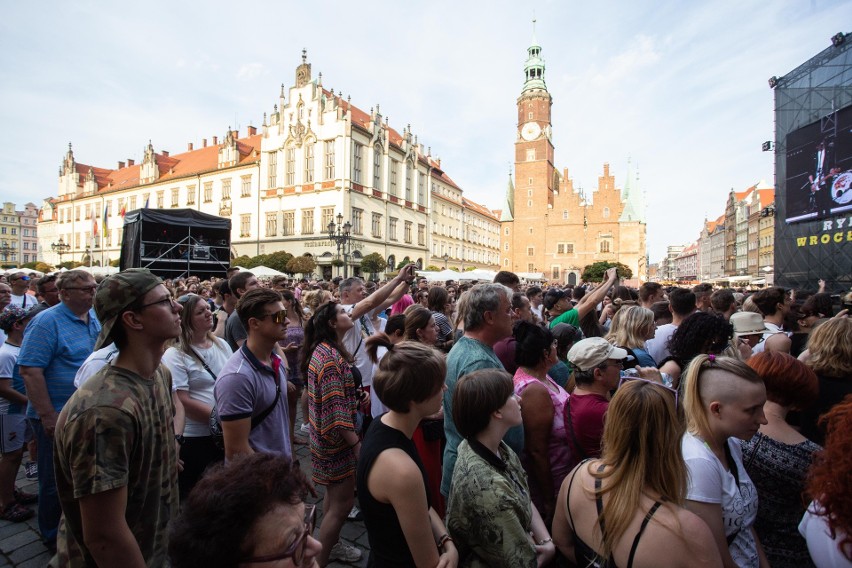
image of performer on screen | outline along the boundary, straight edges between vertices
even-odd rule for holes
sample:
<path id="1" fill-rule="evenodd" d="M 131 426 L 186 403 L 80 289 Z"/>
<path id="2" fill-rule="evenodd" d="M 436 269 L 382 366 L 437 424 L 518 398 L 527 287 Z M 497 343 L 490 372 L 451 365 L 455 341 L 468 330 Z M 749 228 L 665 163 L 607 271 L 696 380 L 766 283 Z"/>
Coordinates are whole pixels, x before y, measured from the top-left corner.
<path id="1" fill-rule="evenodd" d="M 831 191 L 833 176 L 839 173 L 839 169 L 834 167 L 834 144 L 832 140 L 826 139 L 817 144 L 814 160 L 814 174 L 809 176 L 810 195 L 809 204 L 811 210 L 816 211 L 821 215 L 827 214 L 832 205 Z"/>

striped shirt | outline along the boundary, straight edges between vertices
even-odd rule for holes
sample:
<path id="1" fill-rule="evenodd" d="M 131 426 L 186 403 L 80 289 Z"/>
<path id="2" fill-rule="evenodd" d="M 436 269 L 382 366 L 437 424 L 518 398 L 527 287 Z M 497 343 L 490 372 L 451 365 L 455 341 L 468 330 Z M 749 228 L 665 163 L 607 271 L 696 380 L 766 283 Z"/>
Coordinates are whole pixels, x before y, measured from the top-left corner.
<path id="1" fill-rule="evenodd" d="M 60 303 L 38 314 L 29 325 L 24 336 L 18 361 L 18 366 L 39 368 L 43 370 L 47 390 L 54 409 L 59 412 L 75 390 L 73 381 L 78 369 L 92 352 L 101 327 L 94 310 L 90 308 L 87 322 L 73 313 L 64 303 Z M 31 418 L 40 418 L 31 402 L 27 409 L 27 416 Z"/>

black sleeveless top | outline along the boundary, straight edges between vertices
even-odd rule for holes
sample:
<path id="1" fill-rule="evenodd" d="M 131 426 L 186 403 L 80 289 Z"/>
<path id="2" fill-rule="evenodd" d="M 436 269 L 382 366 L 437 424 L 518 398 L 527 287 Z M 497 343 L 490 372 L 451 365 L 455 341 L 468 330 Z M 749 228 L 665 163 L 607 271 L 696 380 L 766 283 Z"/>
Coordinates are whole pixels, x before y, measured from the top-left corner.
<path id="1" fill-rule="evenodd" d="M 586 460 L 576 468 L 569 483 L 568 496 L 566 504 L 573 535 L 576 562 L 578 566 L 587 566 L 597 568 L 617 568 L 613 557 L 604 560 L 578 536 L 571 512 L 570 503 L 570 493 L 576 473 L 588 460 Z M 632 568 L 635 554 L 640 539 L 649 522 L 662 503 L 661 501 L 656 501 L 646 515 L 633 541 L 629 556 L 627 568 Z M 601 478 L 595 478 L 596 506 L 599 518 L 603 508 L 602 499 L 599 494 L 601 487 Z M 605 534 L 604 520 L 601 516 L 599 523 L 602 534 Z M 602 463 L 598 469 L 599 474 L 605 469 Z"/>
<path id="2" fill-rule="evenodd" d="M 372 421 L 363 441 L 357 467 L 356 480 L 359 504 L 363 514 L 371 550 L 367 566 L 376 568 L 391 567 L 409 567 L 415 564 L 399 522 L 395 509 L 390 504 L 382 503 L 374 499 L 368 488 L 367 479 L 373 465 L 380 453 L 388 449 L 397 448 L 405 451 L 417 465 L 423 478 L 424 491 L 426 486 L 426 473 L 413 442 L 400 431 L 385 425 L 380 418 Z M 430 506 L 428 491 L 426 491 L 427 507 Z"/>

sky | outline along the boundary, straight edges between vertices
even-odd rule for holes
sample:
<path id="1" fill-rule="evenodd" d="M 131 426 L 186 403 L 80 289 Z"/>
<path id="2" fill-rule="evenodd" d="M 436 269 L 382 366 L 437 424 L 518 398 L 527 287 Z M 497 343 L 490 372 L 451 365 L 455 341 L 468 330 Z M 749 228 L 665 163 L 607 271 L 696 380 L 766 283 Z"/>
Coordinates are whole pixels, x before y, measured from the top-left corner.
<path id="1" fill-rule="evenodd" d="M 619 188 L 624 185 L 630 159 L 646 201 L 650 262 L 662 260 L 667 246 L 696 241 L 704 219 L 721 216 L 729 189 L 742 190 L 762 180 L 774 184 L 774 152 L 761 152 L 761 143 L 774 138 L 773 97 L 767 78 L 788 73 L 828 46 L 834 33 L 852 31 L 852 2 L 837 0 L 604 1 L 433 1 L 426 3 L 391 1 L 325 2 L 259 1 L 243 4 L 222 1 L 117 3 L 80 0 L 73 2 L 16 2 L 5 5 L 0 26 L 0 122 L 8 134 L 0 138 L 0 199 L 21 205 L 57 195 L 59 165 L 71 141 L 77 162 L 114 169 L 119 160 L 140 159 L 149 138 L 157 151 L 184 152 L 188 143 L 223 135 L 229 127 L 259 126 L 277 101 L 281 83 L 291 87 L 305 47 L 314 77 L 322 71 L 324 87 L 340 91 L 366 112 L 376 103 L 398 132 L 407 124 L 469 198 L 493 209 L 502 209 L 517 133 L 516 101 L 523 84 L 523 68 L 534 29 L 546 63 L 545 81 L 551 95 L 555 165 L 589 195 L 607 162 Z"/>

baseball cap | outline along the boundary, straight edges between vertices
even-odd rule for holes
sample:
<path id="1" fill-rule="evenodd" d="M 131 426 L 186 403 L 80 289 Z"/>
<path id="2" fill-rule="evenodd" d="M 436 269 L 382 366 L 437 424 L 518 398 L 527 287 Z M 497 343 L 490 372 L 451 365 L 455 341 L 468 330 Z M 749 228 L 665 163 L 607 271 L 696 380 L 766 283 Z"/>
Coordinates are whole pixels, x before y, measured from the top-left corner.
<path id="1" fill-rule="evenodd" d="M 733 326 L 734 332 L 737 336 L 762 334 L 768 330 L 765 325 L 763 318 L 760 314 L 752 312 L 738 312 L 731 315 L 730 322 Z"/>
<path id="2" fill-rule="evenodd" d="M 31 316 L 32 309 L 24 309 L 16 305 L 9 305 L 0 314 L 0 329 L 7 333 L 10 332 L 13 325 Z"/>
<path id="3" fill-rule="evenodd" d="M 545 295 L 543 301 L 543 305 L 545 310 L 549 310 L 553 308 L 560 300 L 566 297 L 570 297 L 568 293 L 562 290 L 554 289 L 549 289 Z"/>
<path id="4" fill-rule="evenodd" d="M 565 323 L 560 323 L 550 328 L 550 330 L 554 338 L 559 342 L 565 344 L 574 342 L 579 340 L 583 337 L 581 331 L 575 326 Z"/>
<path id="5" fill-rule="evenodd" d="M 573 364 L 576 369 L 583 371 L 588 371 L 599 365 L 605 361 L 610 359 L 617 360 L 623 360 L 628 356 L 628 352 L 624 349 L 614 346 L 604 339 L 600 337 L 592 337 L 577 342 L 569 351 L 567 355 L 568 360 Z"/>
<path id="6" fill-rule="evenodd" d="M 125 311 L 128 307 L 162 282 L 160 278 L 152 274 L 148 269 L 140 268 L 130 268 L 116 274 L 109 276 L 102 281 L 95 294 L 94 303 L 94 308 L 102 327 L 100 334 L 94 347 L 97 350 L 113 341 L 112 332 L 119 315 Z"/>

